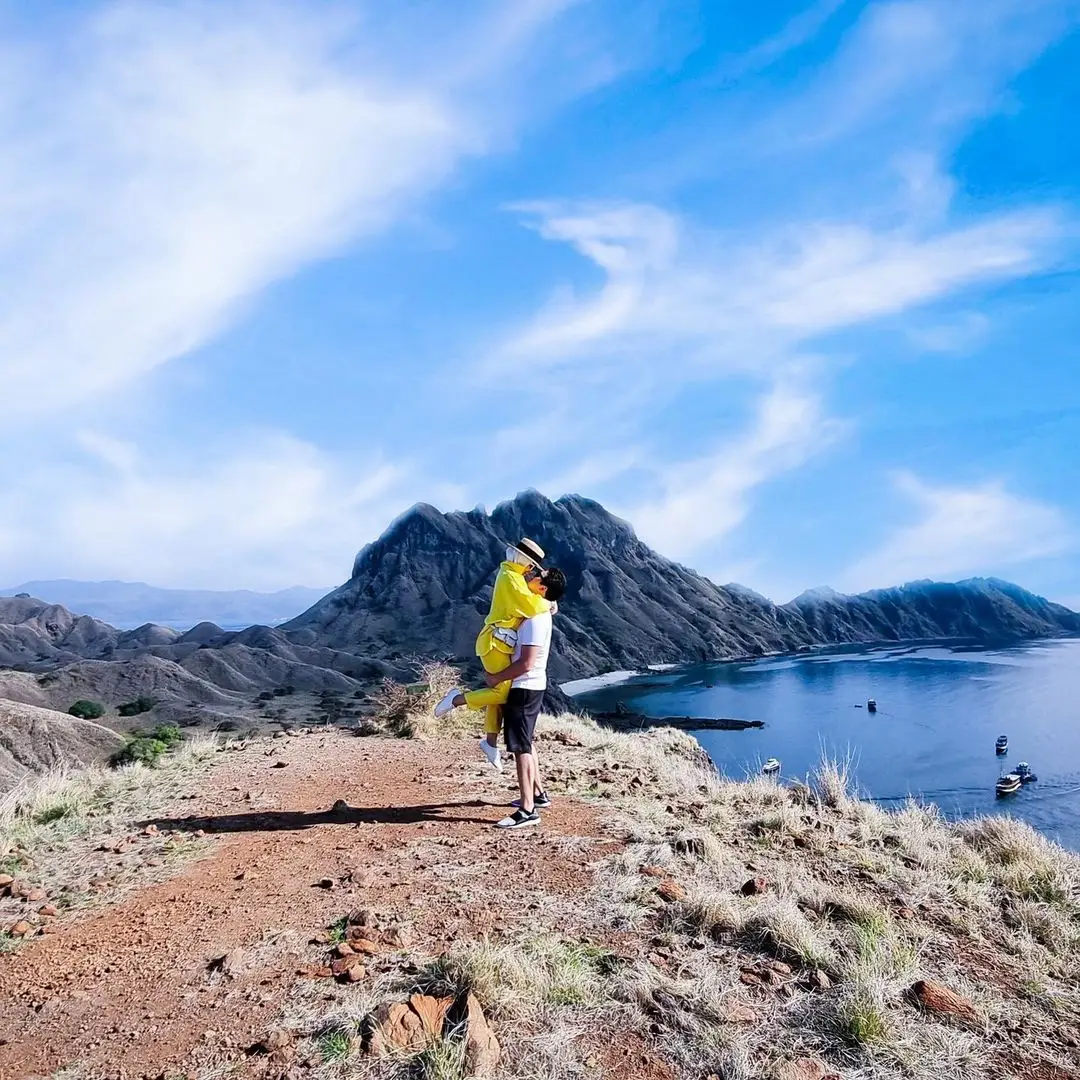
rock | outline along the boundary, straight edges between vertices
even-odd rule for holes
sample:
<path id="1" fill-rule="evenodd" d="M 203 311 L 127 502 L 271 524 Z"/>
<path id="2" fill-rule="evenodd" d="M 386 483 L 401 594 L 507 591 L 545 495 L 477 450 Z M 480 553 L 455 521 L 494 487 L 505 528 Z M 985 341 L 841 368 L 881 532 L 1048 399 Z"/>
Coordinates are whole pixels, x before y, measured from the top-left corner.
<path id="1" fill-rule="evenodd" d="M 9 932 L 12 937 L 23 937 L 29 935 L 32 929 L 31 924 L 24 920 L 20 920 L 11 927 Z"/>
<path id="2" fill-rule="evenodd" d="M 371 956 L 379 955 L 385 951 L 383 947 L 377 943 L 366 938 L 358 938 L 350 941 L 350 945 L 355 953 Z"/>
<path id="3" fill-rule="evenodd" d="M 838 1074 L 828 1065 L 816 1058 L 801 1057 L 792 1061 L 783 1063 L 776 1071 L 776 1080 L 840 1080 Z"/>
<path id="4" fill-rule="evenodd" d="M 331 890 L 335 887 L 335 883 L 333 879 L 325 877 L 314 883 L 314 887 L 320 888 L 326 890 Z"/>
<path id="5" fill-rule="evenodd" d="M 142 833 L 147 836 L 154 836 L 158 834 L 159 830 L 157 825 L 152 823 L 145 826 Z"/>
<path id="6" fill-rule="evenodd" d="M 972 1026 L 981 1026 L 983 1019 L 981 1013 L 971 1000 L 951 990 L 942 984 L 927 980 L 920 980 L 911 987 L 911 994 L 921 1008 L 941 1018 Z"/>
<path id="7" fill-rule="evenodd" d="M 235 977 L 242 968 L 244 960 L 244 951 L 240 948 L 235 948 L 229 952 L 216 956 L 209 963 L 210 970 L 219 971 L 230 977 Z"/>
<path id="8" fill-rule="evenodd" d="M 347 976 L 351 969 L 355 967 L 362 967 L 362 957 L 356 954 L 352 954 L 333 960 L 330 966 L 333 975 L 339 977 Z"/>
<path id="9" fill-rule="evenodd" d="M 45 904 L 38 910 L 38 914 L 43 917 L 55 917 L 60 913 L 54 904 Z"/>
<path id="10" fill-rule="evenodd" d="M 658 896 L 666 902 L 670 903 L 683 901 L 686 897 L 685 889 L 677 882 L 669 878 L 661 882 L 656 891 Z"/>
<path id="11" fill-rule="evenodd" d="M 271 768 L 278 769 L 284 768 L 288 766 L 288 762 L 281 760 L 277 760 L 272 764 Z"/>
<path id="12" fill-rule="evenodd" d="M 275 1028 L 268 1032 L 263 1039 L 247 1048 L 246 1052 L 248 1056 L 273 1054 L 279 1057 L 291 1056 L 294 1040 L 292 1033 L 283 1028 Z"/>
<path id="13" fill-rule="evenodd" d="M 16 898 L 25 898 L 29 892 L 31 888 L 27 883 L 19 879 L 14 879 L 9 883 L 8 890 L 11 897 Z"/>
<path id="14" fill-rule="evenodd" d="M 743 970 L 740 975 L 740 980 L 744 985 L 753 986 L 760 986 L 764 985 L 764 979 L 758 974 L 752 971 Z"/>
<path id="15" fill-rule="evenodd" d="M 406 949 L 411 946 L 414 940 L 414 936 L 412 930 L 407 926 L 399 924 L 384 932 L 383 940 L 392 947 L 398 949 Z"/>
<path id="16" fill-rule="evenodd" d="M 830 989 L 832 985 L 832 981 L 828 975 L 823 971 L 819 969 L 814 969 L 809 974 L 807 978 L 808 985 L 811 990 L 824 991 Z"/>
<path id="17" fill-rule="evenodd" d="M 782 976 L 790 976 L 793 972 L 792 966 L 784 962 L 777 960 L 770 960 L 767 965 L 770 971 Z"/>
<path id="18" fill-rule="evenodd" d="M 420 1019 L 423 1029 L 434 1039 L 438 1039 L 442 1034 L 447 1014 L 454 1003 L 454 998 L 450 997 L 440 998 L 426 995 L 414 994 L 409 999 L 410 1006 Z"/>
<path id="19" fill-rule="evenodd" d="M 757 1021 L 759 1017 L 759 1012 L 748 1004 L 740 1001 L 733 1001 L 728 1003 L 725 1009 L 726 1018 L 731 1022 L 736 1023 L 753 1023 Z"/>
<path id="20" fill-rule="evenodd" d="M 0 874 L 0 895 L 3 895 L 8 890 L 15 880 L 13 876 L 6 874 Z"/>
<path id="21" fill-rule="evenodd" d="M 902 906 L 897 909 L 896 914 L 898 918 L 905 920 L 910 920 L 915 918 L 916 914 L 912 908 L 906 906 Z"/>
<path id="22" fill-rule="evenodd" d="M 25 894 L 25 898 L 28 902 L 35 903 L 43 901 L 48 897 L 45 889 L 39 886 L 34 886 Z"/>
<path id="23" fill-rule="evenodd" d="M 470 992 L 466 1001 L 466 1020 L 465 1051 L 466 1067 L 472 1074 L 480 1077 L 491 1074 L 498 1065 L 501 1057 L 501 1047 L 483 1012 L 478 1000 Z"/>
<path id="24" fill-rule="evenodd" d="M 639 873 L 647 877 L 658 878 L 665 878 L 666 872 L 663 868 L 654 865 L 642 864 L 639 868 Z"/>
<path id="25" fill-rule="evenodd" d="M 353 926 L 369 927 L 373 928 L 376 924 L 376 920 L 374 912 L 369 908 L 352 910 L 347 919 L 348 923 Z"/>
<path id="26" fill-rule="evenodd" d="M 341 942 L 335 946 L 335 950 L 336 956 L 340 958 L 355 955 L 355 951 L 351 945 L 347 942 Z"/>
<path id="27" fill-rule="evenodd" d="M 351 983 L 356 983 L 362 980 L 366 974 L 366 966 L 357 962 L 347 969 L 344 981 Z"/>
<path id="28" fill-rule="evenodd" d="M 377 1008 L 373 1017 L 373 1027 L 368 1046 L 369 1051 L 380 1056 L 424 1049 L 431 1042 L 431 1037 L 425 1030 L 421 1019 L 407 1002 L 384 1003 Z"/>
<path id="29" fill-rule="evenodd" d="M 764 877 L 754 877 L 745 882 L 740 889 L 741 894 L 745 896 L 759 895 L 765 893 L 768 889 L 768 883 Z"/>

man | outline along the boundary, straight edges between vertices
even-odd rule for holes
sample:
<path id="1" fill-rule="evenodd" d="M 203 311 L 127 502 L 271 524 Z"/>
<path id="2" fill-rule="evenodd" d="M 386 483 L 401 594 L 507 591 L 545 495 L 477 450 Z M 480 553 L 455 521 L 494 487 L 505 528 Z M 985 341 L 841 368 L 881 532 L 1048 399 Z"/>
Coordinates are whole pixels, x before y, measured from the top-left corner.
<path id="1" fill-rule="evenodd" d="M 547 665 L 550 652 L 552 629 L 552 614 L 545 612 L 524 620 L 518 628 L 517 641 L 510 666 L 500 672 L 485 676 L 490 687 L 509 679 L 511 687 L 502 711 L 504 741 L 508 752 L 514 754 L 520 797 L 514 813 L 500 820 L 495 827 L 508 830 L 540 825 L 540 816 L 536 809 L 537 801 L 548 803 L 540 784 L 536 757 L 533 747 L 536 721 L 540 714 L 547 685 Z M 540 595 L 556 602 L 562 598 L 566 587 L 565 575 L 557 568 L 553 567 L 538 573 L 532 586 Z"/>

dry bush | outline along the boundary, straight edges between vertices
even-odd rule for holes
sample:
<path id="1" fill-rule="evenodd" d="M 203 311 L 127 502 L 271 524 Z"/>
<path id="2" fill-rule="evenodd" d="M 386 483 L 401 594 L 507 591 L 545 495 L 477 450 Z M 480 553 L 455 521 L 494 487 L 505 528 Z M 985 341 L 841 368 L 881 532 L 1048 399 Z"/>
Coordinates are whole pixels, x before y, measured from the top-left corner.
<path id="1" fill-rule="evenodd" d="M 460 672 L 445 662 L 426 660 L 417 664 L 418 677 L 416 682 L 407 684 L 385 678 L 373 695 L 376 710 L 375 719 L 388 734 L 406 738 L 433 736 L 452 736 L 473 730 L 476 725 L 476 714 L 466 709 L 458 709 L 438 720 L 433 716 L 435 707 L 450 689 L 463 686 Z"/>

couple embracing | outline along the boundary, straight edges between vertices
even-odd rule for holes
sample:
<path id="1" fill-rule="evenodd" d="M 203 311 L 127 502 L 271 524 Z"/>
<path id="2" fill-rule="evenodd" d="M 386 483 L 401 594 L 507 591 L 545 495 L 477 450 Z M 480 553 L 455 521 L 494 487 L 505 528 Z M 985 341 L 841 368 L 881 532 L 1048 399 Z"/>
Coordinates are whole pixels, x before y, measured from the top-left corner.
<path id="1" fill-rule="evenodd" d="M 525 537 L 515 545 L 508 545 L 495 582 L 490 609 L 476 643 L 476 652 L 484 668 L 488 689 L 472 691 L 451 690 L 434 709 L 439 718 L 455 707 L 485 708 L 485 735 L 480 747 L 493 767 L 502 770 L 497 738 L 501 727 L 507 751 L 515 757 L 520 796 L 514 813 L 496 823 L 499 829 L 516 829 L 540 824 L 537 808 L 551 804 L 541 787 L 533 744 L 536 721 L 540 714 L 547 685 L 547 665 L 550 652 L 553 616 L 567 585 L 564 573 L 556 567 L 543 568 L 544 551 L 533 541 Z"/>

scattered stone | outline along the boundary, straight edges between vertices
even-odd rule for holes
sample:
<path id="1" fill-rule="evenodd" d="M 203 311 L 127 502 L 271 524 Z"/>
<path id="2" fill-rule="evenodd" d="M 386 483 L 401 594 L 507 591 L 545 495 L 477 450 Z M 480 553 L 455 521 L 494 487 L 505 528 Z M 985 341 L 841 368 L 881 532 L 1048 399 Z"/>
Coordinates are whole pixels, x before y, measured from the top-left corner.
<path id="1" fill-rule="evenodd" d="M 241 969 L 244 961 L 244 950 L 238 947 L 224 954 L 213 957 L 208 965 L 211 971 L 218 971 L 230 977 L 235 977 Z"/>
<path id="2" fill-rule="evenodd" d="M 808 976 L 808 984 L 811 990 L 825 991 L 831 988 L 832 984 L 831 978 L 823 971 L 819 969 L 813 969 Z"/>
<path id="3" fill-rule="evenodd" d="M 927 980 L 920 980 L 913 985 L 910 992 L 915 1000 L 924 1010 L 942 1018 L 969 1025 L 978 1026 L 982 1024 L 982 1015 L 972 1001 L 941 984 Z"/>
<path id="4" fill-rule="evenodd" d="M 753 986 L 764 986 L 764 979 L 758 974 L 752 971 L 745 970 L 740 973 L 740 980 L 744 985 Z"/>
<path id="5" fill-rule="evenodd" d="M 666 902 L 671 903 L 684 901 L 686 897 L 685 889 L 677 882 L 672 879 L 664 879 L 657 888 L 657 895 Z"/>
<path id="6" fill-rule="evenodd" d="M 776 1071 L 777 1080 L 841 1080 L 830 1066 L 816 1058 L 801 1057 L 792 1061 L 783 1063 Z"/>
<path id="7" fill-rule="evenodd" d="M 655 878 L 665 878 L 666 872 L 663 868 L 654 865 L 642 864 L 639 868 L 639 872 L 645 876 Z"/>
<path id="8" fill-rule="evenodd" d="M 407 926 L 399 924 L 392 927 L 384 933 L 383 937 L 384 941 L 392 947 L 398 949 L 407 949 L 413 944 L 414 938 L 412 930 Z"/>
<path id="9" fill-rule="evenodd" d="M 374 912 L 367 908 L 352 910 L 347 919 L 348 923 L 353 926 L 374 927 L 376 923 Z"/>
<path id="10" fill-rule="evenodd" d="M 905 906 L 898 908 L 896 912 L 897 917 L 904 920 L 910 920 L 915 918 L 916 914 L 912 908 Z"/>
<path id="11" fill-rule="evenodd" d="M 314 887 L 320 888 L 326 890 L 330 890 L 335 887 L 335 883 L 333 879 L 325 877 L 314 883 Z"/>
<path id="12" fill-rule="evenodd" d="M 767 965 L 770 971 L 782 976 L 790 976 L 793 972 L 792 966 L 784 962 L 777 960 L 770 960 Z"/>
<path id="13" fill-rule="evenodd" d="M 45 889 L 39 886 L 35 886 L 28 891 L 25 895 L 25 899 L 29 902 L 36 903 L 46 900 L 47 896 Z"/>
<path id="14" fill-rule="evenodd" d="M 274 1055 L 280 1058 L 291 1056 L 294 1041 L 292 1033 L 283 1028 L 274 1028 L 263 1039 L 247 1048 L 246 1052 L 248 1056 L 261 1055 Z"/>
<path id="15" fill-rule="evenodd" d="M 732 1001 L 727 1004 L 725 1011 L 726 1018 L 731 1022 L 736 1023 L 753 1023 L 757 1021 L 759 1017 L 759 1012 L 747 1003 L 739 1001 Z"/>
<path id="16" fill-rule="evenodd" d="M 151 836 L 157 835 L 159 831 L 157 824 L 150 823 L 143 830 L 144 835 Z"/>
<path id="17" fill-rule="evenodd" d="M 25 898 L 29 892 L 31 887 L 25 882 L 19 879 L 13 879 L 9 884 L 8 889 L 10 896 L 14 898 Z"/>
<path id="18" fill-rule="evenodd" d="M 426 995 L 414 994 L 409 998 L 409 1003 L 413 1011 L 417 1014 L 426 1033 L 434 1040 L 441 1038 L 447 1014 L 454 1003 L 453 997 L 437 998 Z"/>
<path id="19" fill-rule="evenodd" d="M 355 955 L 355 951 L 349 943 L 345 942 L 341 942 L 335 946 L 335 952 L 338 957 L 345 957 Z"/>
<path id="20" fill-rule="evenodd" d="M 385 951 L 379 944 L 366 938 L 358 938 L 349 941 L 355 953 L 372 956 L 380 954 Z"/>
<path id="21" fill-rule="evenodd" d="M 421 1019 L 407 1002 L 382 1003 L 376 1010 L 373 1017 L 373 1029 L 368 1042 L 368 1050 L 377 1056 L 390 1055 L 404 1051 L 422 1051 L 431 1040 L 431 1036 L 425 1031 Z"/>
<path id="22" fill-rule="evenodd" d="M 54 904 L 45 904 L 38 910 L 38 914 L 43 917 L 55 917 L 60 913 Z"/>
<path id="23" fill-rule="evenodd" d="M 0 895 L 3 895 L 8 890 L 15 880 L 13 876 L 6 874 L 0 874 Z"/>
<path id="24" fill-rule="evenodd" d="M 271 768 L 278 769 L 284 768 L 288 766 L 287 762 L 283 760 L 277 760 L 272 764 Z"/>
<path id="25" fill-rule="evenodd" d="M 765 893 L 768 889 L 768 883 L 766 879 L 759 876 L 750 879 L 743 884 L 740 890 L 741 894 L 745 896 L 759 895 Z"/>
<path id="26" fill-rule="evenodd" d="M 340 978 L 348 975 L 351 969 L 358 966 L 363 967 L 362 962 L 362 957 L 355 954 L 350 954 L 333 960 L 330 966 L 333 975 Z"/>
<path id="27" fill-rule="evenodd" d="M 478 1000 L 470 992 L 466 1001 L 466 1026 L 465 1049 L 466 1067 L 473 1075 L 482 1077 L 493 1072 L 498 1065 L 501 1057 L 501 1047 L 483 1012 Z"/>

